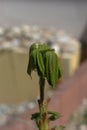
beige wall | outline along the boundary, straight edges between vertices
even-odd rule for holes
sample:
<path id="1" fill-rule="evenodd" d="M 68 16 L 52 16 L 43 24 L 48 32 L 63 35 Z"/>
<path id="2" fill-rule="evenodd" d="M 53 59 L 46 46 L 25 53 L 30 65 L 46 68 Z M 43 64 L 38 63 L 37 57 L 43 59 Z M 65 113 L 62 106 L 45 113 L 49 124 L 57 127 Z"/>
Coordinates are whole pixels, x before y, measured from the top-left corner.
<path id="1" fill-rule="evenodd" d="M 17 103 L 25 101 L 25 100 L 29 101 L 34 100 L 39 96 L 39 86 L 38 81 L 39 83 L 39 77 L 38 79 L 37 73 L 33 72 L 32 77 L 32 79 L 28 76 L 27 71 L 28 57 L 28 53 L 15 51 L 6 51 L 4 52 L 0 52 L 0 103 Z M 47 90 L 49 85 L 46 82 L 46 89 L 44 90 Z"/>

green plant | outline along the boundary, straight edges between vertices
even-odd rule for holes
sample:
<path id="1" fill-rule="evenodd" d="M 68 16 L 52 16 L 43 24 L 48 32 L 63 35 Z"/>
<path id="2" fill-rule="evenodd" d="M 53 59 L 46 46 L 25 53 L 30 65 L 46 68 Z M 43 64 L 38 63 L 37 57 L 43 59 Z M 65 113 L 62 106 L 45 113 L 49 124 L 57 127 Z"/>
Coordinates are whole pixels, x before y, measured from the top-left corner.
<path id="1" fill-rule="evenodd" d="M 38 100 L 39 108 L 39 112 L 37 113 L 32 114 L 31 120 L 35 120 L 35 121 L 39 130 L 63 130 L 64 128 L 64 126 L 56 126 L 50 129 L 49 128 L 49 122 L 52 121 L 53 121 L 60 118 L 61 116 L 61 114 L 57 112 L 54 112 L 48 111 L 47 106 L 48 108 L 49 99 L 45 100 L 44 99 L 45 80 L 47 80 L 51 87 L 54 88 L 56 87 L 56 82 L 57 84 L 58 79 L 60 79 L 62 75 L 61 72 L 61 68 L 59 62 L 59 60 L 56 53 L 55 54 L 55 50 L 50 48 L 47 44 L 41 44 L 35 43 L 31 45 L 29 53 L 29 61 L 27 71 L 27 73 L 31 76 L 32 71 L 37 71 L 38 75 L 40 79 L 39 78 L 40 94 L 40 99 Z"/>

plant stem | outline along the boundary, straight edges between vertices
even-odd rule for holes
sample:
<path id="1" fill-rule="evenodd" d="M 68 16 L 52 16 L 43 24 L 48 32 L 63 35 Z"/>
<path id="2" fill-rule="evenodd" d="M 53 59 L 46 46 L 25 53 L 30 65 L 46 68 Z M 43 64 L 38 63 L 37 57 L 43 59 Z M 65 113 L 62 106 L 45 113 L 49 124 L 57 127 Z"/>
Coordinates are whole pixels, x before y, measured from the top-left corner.
<path id="1" fill-rule="evenodd" d="M 42 104 L 43 104 L 44 98 L 44 94 L 45 82 L 45 78 L 41 77 L 40 78 L 39 82 L 40 88 L 40 98 L 39 103 Z"/>
<path id="2" fill-rule="evenodd" d="M 45 78 L 44 77 L 40 77 L 39 83 L 40 89 L 40 100 L 38 100 L 40 113 L 41 116 L 38 128 L 40 129 L 38 130 L 48 130 L 49 125 L 48 121 L 47 110 L 47 106 L 48 105 L 44 104 L 44 94 L 45 82 Z"/>

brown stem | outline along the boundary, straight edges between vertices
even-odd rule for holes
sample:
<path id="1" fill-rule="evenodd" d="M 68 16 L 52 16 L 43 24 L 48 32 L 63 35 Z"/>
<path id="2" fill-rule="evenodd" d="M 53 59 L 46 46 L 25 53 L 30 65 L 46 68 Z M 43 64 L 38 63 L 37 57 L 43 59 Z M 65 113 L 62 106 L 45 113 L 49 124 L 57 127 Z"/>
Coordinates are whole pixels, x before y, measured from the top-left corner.
<path id="1" fill-rule="evenodd" d="M 39 103 L 42 104 L 43 104 L 44 98 L 44 94 L 45 82 L 45 78 L 41 77 L 40 78 L 39 82 L 40 88 L 40 98 Z"/>

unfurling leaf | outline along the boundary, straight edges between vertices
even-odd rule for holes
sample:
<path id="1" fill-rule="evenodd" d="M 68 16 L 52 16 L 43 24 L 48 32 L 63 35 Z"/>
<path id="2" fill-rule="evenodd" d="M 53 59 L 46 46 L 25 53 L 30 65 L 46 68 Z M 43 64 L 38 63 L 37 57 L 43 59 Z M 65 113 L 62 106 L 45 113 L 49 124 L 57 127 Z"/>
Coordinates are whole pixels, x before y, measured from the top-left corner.
<path id="1" fill-rule="evenodd" d="M 38 127 L 39 123 L 39 122 L 41 118 L 39 111 L 38 113 L 36 113 L 32 114 L 31 120 L 32 119 L 33 121 L 34 119 Z"/>
<path id="2" fill-rule="evenodd" d="M 37 69 L 39 76 L 44 76 L 45 69 L 44 64 L 43 58 L 41 53 L 39 52 L 38 51 L 36 56 L 37 58 Z"/>
<path id="3" fill-rule="evenodd" d="M 37 50 L 33 50 L 30 54 L 29 57 L 29 61 L 27 71 L 27 73 L 31 76 L 32 71 L 36 69 L 37 67 L 37 57 L 36 59 Z"/>
<path id="4" fill-rule="evenodd" d="M 39 76 L 42 77 L 46 78 L 49 84 L 50 84 L 54 89 L 56 85 L 59 78 L 61 78 L 62 74 L 61 69 L 59 64 L 59 60 L 56 53 L 55 53 L 54 49 L 48 48 L 50 47 L 46 44 L 36 44 L 38 43 L 31 45 L 29 53 L 29 61 L 27 71 L 28 74 L 31 75 L 32 71 L 36 70 Z"/>
<path id="5" fill-rule="evenodd" d="M 60 118 L 61 116 L 61 114 L 57 112 L 48 112 L 49 115 L 50 113 L 49 120 L 53 121 Z"/>
<path id="6" fill-rule="evenodd" d="M 32 118 L 32 120 L 40 117 L 40 113 L 39 112 L 32 114 L 31 120 Z"/>
<path id="7" fill-rule="evenodd" d="M 56 126 L 51 129 L 52 130 L 64 130 L 65 128 L 65 126 L 61 125 L 57 126 Z"/>
<path id="8" fill-rule="evenodd" d="M 45 72 L 48 83 L 53 87 L 55 87 L 56 84 L 59 77 L 60 77 L 59 74 L 60 70 L 59 69 L 58 62 L 58 58 L 55 52 L 53 51 L 47 51 L 45 55 L 45 68 L 46 68 Z"/>

